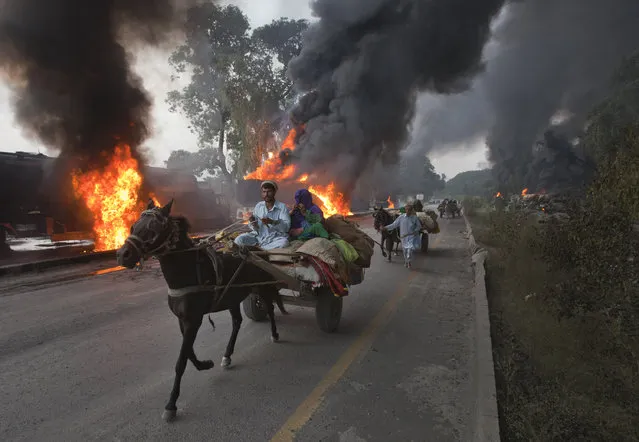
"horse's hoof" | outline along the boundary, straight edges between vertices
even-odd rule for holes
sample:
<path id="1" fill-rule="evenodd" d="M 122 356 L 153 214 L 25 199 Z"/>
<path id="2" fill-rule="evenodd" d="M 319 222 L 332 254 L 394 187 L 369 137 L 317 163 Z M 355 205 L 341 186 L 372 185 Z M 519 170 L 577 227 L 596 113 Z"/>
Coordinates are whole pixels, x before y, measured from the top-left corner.
<path id="1" fill-rule="evenodd" d="M 212 360 L 203 360 L 205 361 L 201 361 L 198 370 L 208 370 L 214 367 L 214 364 Z"/>
<path id="2" fill-rule="evenodd" d="M 162 415 L 162 419 L 166 422 L 171 422 L 174 420 L 175 420 L 177 414 L 177 410 L 169 410 L 165 409 Z"/>
<path id="3" fill-rule="evenodd" d="M 271 341 L 275 343 L 279 341 L 279 335 L 273 335 L 275 336 L 271 336 Z"/>
<path id="4" fill-rule="evenodd" d="M 231 358 L 229 357 L 223 357 L 221 364 L 221 367 L 225 369 L 231 366 Z"/>

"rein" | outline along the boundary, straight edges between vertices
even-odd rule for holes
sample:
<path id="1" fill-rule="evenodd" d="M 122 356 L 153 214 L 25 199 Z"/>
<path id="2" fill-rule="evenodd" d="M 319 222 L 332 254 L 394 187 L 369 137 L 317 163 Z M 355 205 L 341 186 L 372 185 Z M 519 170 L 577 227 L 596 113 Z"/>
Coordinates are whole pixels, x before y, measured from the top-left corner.
<path id="1" fill-rule="evenodd" d="M 233 284 L 246 264 L 249 254 L 241 253 L 242 261 L 228 282 L 224 285 L 222 263 L 219 256 L 211 246 L 221 241 L 234 232 L 230 232 L 216 240 L 214 238 L 217 233 L 202 240 L 196 246 L 183 249 L 175 250 L 180 238 L 179 226 L 168 217 L 163 216 L 156 208 L 143 211 L 142 216 L 152 216 L 164 226 L 170 223 L 169 232 L 161 243 L 150 250 L 146 250 L 145 241 L 137 235 L 130 234 L 124 242 L 134 248 L 140 257 L 140 268 L 148 256 L 160 258 L 173 254 L 206 250 L 206 255 L 211 263 L 216 277 L 215 285 L 202 283 L 200 256 L 196 256 L 196 269 L 198 285 L 185 287 L 177 289 L 168 289 L 168 297 L 181 297 L 191 293 L 205 292 L 220 293 L 215 302 L 213 309 L 217 308 L 231 288 L 245 288 L 259 286 L 286 284 L 283 280 L 266 281 L 259 283 Z"/>
<path id="2" fill-rule="evenodd" d="M 160 222 L 164 226 L 168 224 L 173 224 L 170 228 L 168 234 L 160 244 L 150 250 L 145 250 L 145 241 L 138 236 L 131 233 L 126 239 L 125 242 L 134 248 L 140 257 L 140 268 L 148 256 L 161 256 L 170 251 L 177 243 L 179 239 L 179 229 L 176 223 L 172 222 L 170 218 L 162 216 L 157 209 L 144 210 L 141 216 L 152 216 Z M 162 250 L 165 253 L 157 253 Z"/>

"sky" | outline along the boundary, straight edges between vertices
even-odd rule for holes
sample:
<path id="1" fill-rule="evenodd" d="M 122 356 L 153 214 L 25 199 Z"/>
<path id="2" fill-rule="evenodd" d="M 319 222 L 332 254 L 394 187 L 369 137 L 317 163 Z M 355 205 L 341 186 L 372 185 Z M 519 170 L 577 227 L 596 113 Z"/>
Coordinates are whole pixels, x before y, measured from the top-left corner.
<path id="1" fill-rule="evenodd" d="M 197 150 L 196 137 L 190 132 L 188 120 L 178 113 L 171 113 L 165 100 L 168 92 L 182 86 L 179 81 L 172 81 L 171 76 L 173 72 L 167 61 L 170 53 L 160 50 L 151 50 L 147 48 L 143 52 L 135 54 L 134 70 L 142 77 L 145 87 L 154 101 L 152 116 L 153 121 L 152 135 L 144 144 L 150 153 L 152 165 L 163 166 L 163 161 L 167 159 L 171 151 L 181 149 L 192 151 Z M 246 13 L 253 27 L 264 25 L 279 17 L 311 19 L 311 13 L 307 0 L 234 0 L 223 2 L 236 4 Z M 16 123 L 12 111 L 10 90 L 0 81 L 0 132 L 2 136 L 0 151 L 16 152 L 21 151 L 56 155 L 56 151 L 49 151 L 36 140 L 28 138 Z M 444 173 L 449 179 L 463 171 L 487 167 L 486 146 L 480 141 L 475 144 L 461 147 L 457 146 L 453 149 L 441 149 L 431 155 L 431 160 L 438 173 Z"/>

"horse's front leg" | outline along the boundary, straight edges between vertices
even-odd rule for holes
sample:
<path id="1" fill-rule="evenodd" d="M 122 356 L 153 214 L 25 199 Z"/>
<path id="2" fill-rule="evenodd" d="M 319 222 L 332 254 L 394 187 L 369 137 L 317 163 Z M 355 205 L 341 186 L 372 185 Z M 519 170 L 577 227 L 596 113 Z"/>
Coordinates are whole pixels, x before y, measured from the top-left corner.
<path id="1" fill-rule="evenodd" d="M 228 368 L 231 364 L 231 357 L 233 353 L 237 337 L 243 320 L 241 311 L 239 303 L 229 309 L 232 319 L 232 333 L 225 352 L 221 365 L 224 368 Z"/>
<path id="2" fill-rule="evenodd" d="M 165 407 L 163 418 L 167 422 L 172 420 L 176 417 L 177 411 L 177 407 L 176 403 L 180 393 L 181 380 L 186 368 L 187 362 L 191 357 L 195 358 L 193 349 L 193 345 L 202 321 L 201 316 L 198 320 L 184 321 L 180 319 L 180 328 L 182 332 L 183 338 L 179 356 L 175 368 L 175 376 L 174 383 L 169 400 Z"/>
<path id="3" fill-rule="evenodd" d="M 212 360 L 205 360 L 199 361 L 194 351 L 193 346 L 191 346 L 191 350 L 188 358 L 192 363 L 198 371 L 207 370 L 213 368 L 214 364 Z M 180 329 L 184 337 L 184 333 L 185 327 L 183 321 L 180 321 Z M 200 319 L 200 325 L 198 325 L 198 331 L 201 325 L 201 320 Z"/>

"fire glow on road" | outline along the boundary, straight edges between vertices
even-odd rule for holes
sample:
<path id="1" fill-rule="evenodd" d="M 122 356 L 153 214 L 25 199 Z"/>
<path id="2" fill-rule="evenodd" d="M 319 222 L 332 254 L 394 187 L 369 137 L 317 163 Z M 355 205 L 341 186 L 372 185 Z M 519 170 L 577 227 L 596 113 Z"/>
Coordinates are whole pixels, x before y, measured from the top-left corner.
<path id="1" fill-rule="evenodd" d="M 108 274 L 124 270 L 126 270 L 126 268 L 122 266 L 115 266 L 117 267 L 113 267 L 105 269 L 98 270 L 90 273 L 91 276 L 95 276 Z"/>

